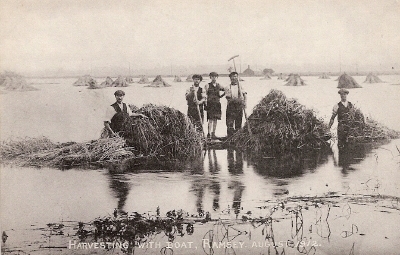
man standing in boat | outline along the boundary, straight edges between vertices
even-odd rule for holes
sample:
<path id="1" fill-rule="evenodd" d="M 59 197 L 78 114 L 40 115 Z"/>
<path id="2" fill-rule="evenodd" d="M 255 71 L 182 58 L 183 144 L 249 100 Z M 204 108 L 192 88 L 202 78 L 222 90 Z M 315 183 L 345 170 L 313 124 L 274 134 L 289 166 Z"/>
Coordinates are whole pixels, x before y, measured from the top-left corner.
<path id="1" fill-rule="evenodd" d="M 338 141 L 338 145 L 339 147 L 343 147 L 348 141 L 348 137 L 350 128 L 350 112 L 354 107 L 352 103 L 348 101 L 347 100 L 347 96 L 350 92 L 346 89 L 342 88 L 338 91 L 338 94 L 340 94 L 341 100 L 339 103 L 334 105 L 331 118 L 328 127 L 331 128 L 334 122 L 334 120 L 338 115 L 338 124 L 337 131 Z"/>
<path id="2" fill-rule="evenodd" d="M 206 96 L 205 90 L 204 90 L 199 86 L 201 81 L 202 81 L 202 76 L 195 73 L 192 77 L 193 81 L 193 85 L 187 90 L 185 95 L 188 107 L 188 111 L 187 114 L 190 120 L 195 124 L 196 128 L 199 132 L 202 132 L 203 128 L 204 111 L 204 107 L 203 106 L 207 99 Z"/>
<path id="3" fill-rule="evenodd" d="M 225 89 L 225 94 L 227 101 L 226 117 L 227 133 L 228 138 L 240 129 L 242 124 L 243 110 L 246 106 L 247 94 L 243 88 L 239 83 L 238 76 L 238 72 L 231 72 L 229 75 L 231 82 Z"/>
<path id="4" fill-rule="evenodd" d="M 125 92 L 121 90 L 117 90 L 114 94 L 116 99 L 116 102 L 108 107 L 106 113 L 104 124 L 105 128 L 101 136 L 103 138 L 116 136 L 119 132 L 123 131 L 123 125 L 128 117 L 130 116 L 148 118 L 144 115 L 139 113 L 133 113 L 130 108 L 130 107 L 123 103 L 123 99 L 125 95 Z"/>
<path id="5" fill-rule="evenodd" d="M 220 99 L 226 94 L 224 93 L 220 94 L 221 91 L 224 91 L 224 88 L 220 84 L 216 82 L 218 78 L 218 74 L 216 72 L 212 72 L 209 74 L 211 82 L 205 85 L 204 90 L 205 88 L 207 98 L 206 105 L 207 116 L 208 124 L 208 131 L 207 138 L 215 139 L 217 138 L 215 134 L 218 119 L 221 120 L 221 106 Z M 211 130 L 211 135 L 209 134 Z"/>

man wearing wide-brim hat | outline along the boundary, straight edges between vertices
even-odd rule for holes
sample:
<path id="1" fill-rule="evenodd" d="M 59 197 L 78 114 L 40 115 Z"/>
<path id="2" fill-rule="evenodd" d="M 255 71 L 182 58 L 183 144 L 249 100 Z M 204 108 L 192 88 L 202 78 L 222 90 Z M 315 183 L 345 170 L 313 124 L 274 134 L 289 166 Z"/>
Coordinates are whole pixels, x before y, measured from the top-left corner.
<path id="1" fill-rule="evenodd" d="M 347 143 L 350 126 L 349 125 L 349 117 L 350 110 L 354 108 L 353 104 L 351 102 L 347 101 L 347 96 L 350 92 L 346 89 L 342 88 L 338 91 L 338 94 L 340 94 L 341 101 L 338 103 L 334 105 L 331 118 L 329 124 L 329 129 L 330 129 L 334 122 L 335 117 L 338 116 L 338 126 L 337 130 L 338 140 L 338 145 L 341 146 Z"/>

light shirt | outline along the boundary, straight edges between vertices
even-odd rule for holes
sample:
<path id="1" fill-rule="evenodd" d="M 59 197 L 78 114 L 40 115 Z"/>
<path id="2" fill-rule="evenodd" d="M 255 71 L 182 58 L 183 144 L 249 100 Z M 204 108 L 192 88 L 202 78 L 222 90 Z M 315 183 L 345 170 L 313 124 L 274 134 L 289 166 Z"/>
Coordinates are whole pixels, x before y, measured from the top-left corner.
<path id="1" fill-rule="evenodd" d="M 104 121 L 111 122 L 112 117 L 116 114 L 115 108 L 110 105 L 110 106 L 106 108 L 106 112 L 105 116 Z M 132 112 L 128 104 L 126 104 L 127 108 L 127 112 L 129 115 L 130 117 L 132 114 Z M 123 104 L 121 103 L 122 104 L 117 104 L 123 112 Z"/>
<path id="2" fill-rule="evenodd" d="M 240 84 L 238 85 L 228 85 L 225 89 L 226 94 L 225 95 L 228 100 L 230 100 L 230 98 L 242 98 L 244 97 L 243 95 L 248 93 L 242 88 L 244 87 Z M 240 90 L 242 94 L 242 95 L 243 96 L 239 97 L 239 87 L 240 85 Z"/>
<path id="3" fill-rule="evenodd" d="M 207 96 L 206 91 L 204 88 L 202 91 L 202 100 L 206 100 Z M 199 87 L 193 86 L 192 84 L 191 88 L 195 89 L 194 90 L 194 93 L 197 97 L 197 94 Z M 190 92 L 190 88 L 186 91 L 186 96 L 188 96 L 189 95 L 191 91 Z"/>

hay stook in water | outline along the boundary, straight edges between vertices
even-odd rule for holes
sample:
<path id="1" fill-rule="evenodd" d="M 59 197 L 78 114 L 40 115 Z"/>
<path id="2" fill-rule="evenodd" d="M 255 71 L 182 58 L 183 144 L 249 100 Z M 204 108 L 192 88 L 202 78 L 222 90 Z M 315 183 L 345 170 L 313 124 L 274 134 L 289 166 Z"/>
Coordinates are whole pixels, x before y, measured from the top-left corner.
<path id="1" fill-rule="evenodd" d="M 383 83 L 383 81 L 376 75 L 372 73 L 369 73 L 367 76 L 365 81 L 363 82 L 366 83 Z"/>
<path id="2" fill-rule="evenodd" d="M 286 81 L 288 82 L 284 85 L 287 86 L 303 86 L 307 84 L 305 84 L 303 79 L 301 79 L 300 75 L 296 74 L 290 74 L 288 78 L 284 81 Z"/>
<path id="3" fill-rule="evenodd" d="M 345 73 L 338 78 L 338 84 L 337 88 L 362 88 L 362 86 L 361 86 L 356 82 L 354 78 L 349 75 Z"/>
<path id="4" fill-rule="evenodd" d="M 33 91 L 38 90 L 38 89 L 28 84 L 24 77 L 18 74 L 11 72 L 4 72 L 4 73 L 0 75 L 0 87 L 4 87 L 4 90 L 11 91 Z"/>
<path id="5" fill-rule="evenodd" d="M 318 119 L 313 111 L 298 103 L 296 99 L 288 99 L 280 90 L 271 90 L 269 94 L 260 101 L 254 108 L 252 113 L 248 119 L 251 129 L 251 136 L 248 131 L 247 124 L 229 139 L 235 146 L 246 149 L 261 156 L 286 153 L 293 151 L 312 149 L 318 149 L 327 145 L 326 139 L 326 135 L 329 131 L 327 126 L 322 119 Z"/>
<path id="6" fill-rule="evenodd" d="M 326 73 L 323 73 L 320 77 L 319 75 L 319 79 L 330 79 L 330 75 L 329 77 Z"/>
<path id="7" fill-rule="evenodd" d="M 146 86 L 149 87 L 170 87 L 171 85 L 166 82 L 161 76 L 162 75 L 157 75 L 150 85 Z"/>
<path id="8" fill-rule="evenodd" d="M 144 75 L 142 75 L 139 80 L 138 83 L 141 84 L 149 84 L 150 82 L 146 76 Z"/>
<path id="9" fill-rule="evenodd" d="M 126 80 L 127 79 L 121 76 L 120 76 L 112 83 L 112 87 L 127 87 L 128 85 Z"/>
<path id="10" fill-rule="evenodd" d="M 77 81 L 72 85 L 76 86 L 92 86 L 97 85 L 97 81 L 94 79 L 89 75 L 84 75 L 86 76 L 79 77 Z"/>
<path id="11" fill-rule="evenodd" d="M 182 82 L 181 78 L 180 77 L 180 76 L 175 75 L 174 80 L 174 82 Z"/>

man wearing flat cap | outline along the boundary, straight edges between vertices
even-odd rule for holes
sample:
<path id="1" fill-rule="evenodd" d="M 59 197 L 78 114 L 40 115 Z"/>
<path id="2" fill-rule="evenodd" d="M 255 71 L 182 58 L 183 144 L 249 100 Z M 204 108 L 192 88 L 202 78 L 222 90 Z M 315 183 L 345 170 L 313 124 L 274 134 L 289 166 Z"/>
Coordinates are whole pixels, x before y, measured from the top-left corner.
<path id="1" fill-rule="evenodd" d="M 354 107 L 352 103 L 348 101 L 347 100 L 347 96 L 350 92 L 346 89 L 342 88 L 338 91 L 338 94 L 340 94 L 341 101 L 337 104 L 334 105 L 331 118 L 328 126 L 329 130 L 333 124 L 335 117 L 338 116 L 338 129 L 337 127 L 338 142 L 339 146 L 340 146 L 346 143 L 348 138 L 349 128 L 349 114 L 350 110 Z"/>
<path id="2" fill-rule="evenodd" d="M 217 138 L 215 134 L 218 119 L 221 120 L 221 106 L 220 99 L 225 95 L 223 87 L 218 83 L 217 84 L 218 75 L 216 72 L 212 72 L 209 74 L 211 82 L 205 85 L 204 88 L 206 92 L 207 99 L 206 104 L 207 117 L 208 123 L 208 131 L 207 138 L 215 139 Z M 211 130 L 211 135 L 209 134 Z"/>
<path id="3" fill-rule="evenodd" d="M 231 72 L 229 75 L 231 82 L 225 89 L 225 94 L 227 101 L 226 117 L 227 133 L 227 137 L 231 136 L 240 129 L 242 124 L 243 110 L 246 106 L 247 94 L 243 88 L 239 83 L 238 72 Z"/>
<path id="4" fill-rule="evenodd" d="M 199 132 L 202 132 L 203 128 L 202 123 L 203 123 L 204 115 L 204 108 L 203 106 L 206 101 L 206 95 L 205 90 L 204 90 L 199 86 L 201 81 L 202 81 L 202 76 L 198 74 L 194 74 L 192 77 L 193 81 L 193 85 L 187 90 L 185 95 L 188 107 L 188 111 L 187 114 L 190 120 L 195 124 L 196 128 Z"/>
<path id="5" fill-rule="evenodd" d="M 125 92 L 121 90 L 117 90 L 114 94 L 115 98 L 116 98 L 116 102 L 111 105 L 107 108 L 106 115 L 104 122 L 104 130 L 101 136 L 103 138 L 108 137 L 112 137 L 123 130 L 123 125 L 125 122 L 126 118 L 129 118 L 129 116 L 135 116 L 147 118 L 148 117 L 144 115 L 139 113 L 133 113 L 130 108 L 130 107 L 123 103 L 123 99 L 125 95 Z"/>

